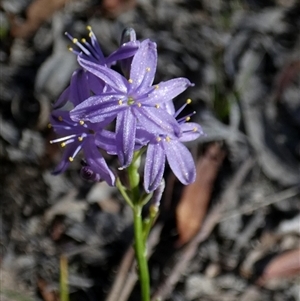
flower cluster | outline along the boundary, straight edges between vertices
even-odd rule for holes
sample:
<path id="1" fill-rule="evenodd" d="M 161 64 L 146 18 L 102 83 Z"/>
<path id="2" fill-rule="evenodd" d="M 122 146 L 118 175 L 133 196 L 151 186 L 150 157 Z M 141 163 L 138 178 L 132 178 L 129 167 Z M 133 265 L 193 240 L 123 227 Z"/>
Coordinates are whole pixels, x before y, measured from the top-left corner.
<path id="1" fill-rule="evenodd" d="M 157 53 L 156 44 L 148 39 L 141 41 L 136 40 L 134 29 L 127 29 L 123 35 L 121 46 L 109 56 L 105 58 L 92 30 L 88 26 L 90 43 L 84 39 L 80 42 L 70 35 L 66 34 L 72 41 L 76 47 L 70 49 L 77 57 L 80 68 L 73 73 L 69 86 L 62 94 L 54 105 L 54 109 L 51 115 L 50 125 L 59 137 L 50 143 L 58 142 L 65 149 L 63 158 L 53 173 L 62 173 L 82 149 L 85 161 L 81 171 L 81 176 L 95 181 L 104 180 L 110 185 L 115 185 L 115 173 L 109 168 L 100 151 L 118 156 L 120 169 L 126 168 L 131 164 L 134 152 L 146 147 L 146 155 L 144 171 L 144 187 L 147 192 L 153 191 L 160 185 L 163 175 L 166 159 L 177 178 L 184 184 L 189 184 L 195 180 L 195 169 L 193 157 L 182 142 L 190 141 L 196 139 L 202 132 L 198 124 L 189 122 L 190 116 L 178 118 L 184 106 L 179 111 L 175 112 L 173 99 L 192 85 L 188 79 L 184 78 L 173 79 L 153 85 L 157 63 Z M 123 68 L 123 75 L 111 68 L 118 61 Z M 114 131 L 108 130 L 110 124 L 114 124 Z M 191 101 L 187 100 L 186 105 Z M 125 39 L 129 41 L 124 43 Z"/>

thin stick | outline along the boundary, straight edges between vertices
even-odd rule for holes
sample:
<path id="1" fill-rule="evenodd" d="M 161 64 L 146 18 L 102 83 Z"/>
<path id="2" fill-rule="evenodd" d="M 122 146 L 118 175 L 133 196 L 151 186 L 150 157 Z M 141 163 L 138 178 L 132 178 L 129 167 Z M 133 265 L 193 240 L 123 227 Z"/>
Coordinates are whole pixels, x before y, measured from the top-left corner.
<path id="1" fill-rule="evenodd" d="M 234 217 L 246 214 L 249 214 L 259 209 L 270 205 L 287 199 L 295 196 L 299 194 L 300 192 L 300 188 L 299 186 L 295 186 L 268 196 L 266 198 L 260 202 L 259 203 L 255 202 L 256 204 L 252 205 L 254 203 L 253 201 L 249 201 L 246 205 L 242 206 L 233 212 L 226 214 L 222 217 L 221 222 Z"/>
<path id="2" fill-rule="evenodd" d="M 134 255 L 133 248 L 130 248 L 125 255 L 123 259 L 119 270 L 111 291 L 109 295 L 105 301 L 126 301 L 128 300 L 133 289 L 137 281 L 136 265 L 136 261 L 132 259 L 134 259 Z M 158 243 L 160 238 L 160 234 L 163 226 L 162 224 L 156 224 L 151 231 L 149 237 L 147 245 L 148 249 L 147 254 L 148 259 L 151 255 L 155 247 Z M 129 261 L 132 263 L 129 266 Z"/>
<path id="3" fill-rule="evenodd" d="M 106 301 L 118 301 L 120 295 L 123 288 L 123 285 L 126 280 L 128 276 L 128 272 L 134 261 L 134 250 L 131 246 L 125 254 L 125 255 L 122 260 L 121 264 L 114 282 L 110 292 L 106 299 Z"/>

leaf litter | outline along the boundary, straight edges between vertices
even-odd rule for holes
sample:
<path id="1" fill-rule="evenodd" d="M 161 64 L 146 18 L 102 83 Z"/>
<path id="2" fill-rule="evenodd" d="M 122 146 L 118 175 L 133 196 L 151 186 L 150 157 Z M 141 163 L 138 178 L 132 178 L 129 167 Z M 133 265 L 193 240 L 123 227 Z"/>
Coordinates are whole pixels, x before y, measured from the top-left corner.
<path id="1" fill-rule="evenodd" d="M 194 120 L 202 125 L 206 136 L 189 145 L 198 164 L 198 176 L 195 184 L 184 188 L 173 178 L 170 169 L 166 171 L 166 189 L 160 215 L 150 237 L 149 252 L 153 300 L 194 300 L 221 301 L 284 300 L 299 301 L 299 280 L 300 144 L 299 54 L 300 48 L 300 7 L 298 1 L 267 1 L 264 7 L 260 1 L 119 1 L 98 3 L 94 1 L 11 1 L 3 0 L 1 4 L 1 41 L 0 64 L 5 73 L 0 82 L 1 129 L 0 133 L 1 179 L 1 277 L 4 281 L 0 291 L 2 300 L 57 300 L 59 284 L 59 259 L 63 253 L 68 259 L 70 293 L 74 300 L 139 300 L 131 249 L 132 235 L 131 216 L 118 192 L 105 185 L 84 182 L 79 178 L 80 161 L 75 162 L 67 173 L 57 178 L 50 175 L 51 171 L 59 159 L 59 149 L 48 144 L 53 135 L 47 127 L 47 113 L 68 82 L 70 74 L 76 67 L 76 61 L 68 51 L 64 33 L 72 28 L 77 36 L 83 36 L 87 25 L 91 24 L 106 53 L 110 52 L 117 47 L 122 29 L 127 26 L 135 27 L 139 38 L 151 38 L 157 42 L 159 55 L 157 82 L 180 76 L 188 77 L 195 85 L 189 94 L 175 100 L 178 107 L 188 98 L 194 99 L 189 109 L 197 111 Z M 208 156 L 215 147 L 216 157 Z"/>

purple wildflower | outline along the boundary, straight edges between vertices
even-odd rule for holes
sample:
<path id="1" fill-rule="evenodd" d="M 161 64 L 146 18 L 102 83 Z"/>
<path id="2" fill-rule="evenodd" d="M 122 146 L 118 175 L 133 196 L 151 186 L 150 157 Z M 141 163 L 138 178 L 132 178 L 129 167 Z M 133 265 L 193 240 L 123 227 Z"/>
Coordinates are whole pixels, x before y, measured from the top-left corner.
<path id="1" fill-rule="evenodd" d="M 85 157 L 87 163 L 93 171 L 94 175 L 97 174 L 97 179 L 103 179 L 110 185 L 114 185 L 115 179 L 114 175 L 107 165 L 98 148 L 100 148 L 111 154 L 116 154 L 115 138 L 115 134 L 103 128 L 109 123 L 109 119 L 101 123 L 75 122 L 70 119 L 69 111 L 60 109 L 63 107 L 73 107 L 79 104 L 90 96 L 92 91 L 103 90 L 104 86 L 99 79 L 92 74 L 82 69 L 78 69 L 73 73 L 69 87 L 63 92 L 61 96 L 55 104 L 54 109 L 50 117 L 50 125 L 59 137 L 49 142 L 52 143 L 59 143 L 64 150 L 63 158 L 53 172 L 55 174 L 65 171 L 78 153 L 83 150 Z"/>
<path id="2" fill-rule="evenodd" d="M 175 133 L 161 131 L 155 135 L 153 134 L 148 134 L 138 129 L 138 136 L 148 136 L 149 142 L 147 148 L 146 158 L 144 172 L 144 187 L 146 192 L 151 192 L 157 189 L 162 180 L 165 167 L 165 161 L 167 160 L 170 167 L 178 179 L 185 185 L 194 182 L 196 174 L 194 160 L 191 154 L 187 148 L 182 142 L 193 141 L 203 134 L 201 127 L 196 123 L 185 122 L 190 120 L 190 117 L 193 113 L 177 120 L 179 126 L 181 131 L 180 136 Z M 185 104 L 173 115 L 176 117 L 180 114 L 185 106 L 191 102 L 189 98 Z M 167 108 L 171 111 L 173 111 L 174 106 L 169 104 Z"/>
<path id="3" fill-rule="evenodd" d="M 136 128 L 139 126 L 144 128 L 151 133 L 167 132 L 180 134 L 181 130 L 175 118 L 164 109 L 164 103 L 175 97 L 192 85 L 188 79 L 184 78 L 180 78 L 174 79 L 154 85 L 153 84 L 157 63 L 157 58 L 156 43 L 146 40 L 141 43 L 139 48 L 132 60 L 129 80 L 124 77 L 115 71 L 85 59 L 81 56 L 78 56 L 78 62 L 83 68 L 103 80 L 113 91 L 93 96 L 76 106 L 70 113 L 71 118 L 76 121 L 102 122 L 107 119 L 116 118 L 116 136 L 117 150 L 120 163 L 122 167 L 128 166 L 131 162 L 135 146 Z"/>
<path id="4" fill-rule="evenodd" d="M 89 33 L 90 43 L 85 39 L 81 39 L 80 43 L 77 38 L 72 37 L 68 32 L 65 33 L 68 38 L 72 41 L 74 45 L 76 45 L 78 49 L 74 49 L 73 47 L 69 47 L 69 50 L 86 60 L 100 65 L 109 67 L 117 61 L 125 59 L 131 57 L 135 54 L 138 49 L 139 45 L 139 41 L 131 40 L 127 43 L 123 43 L 119 48 L 107 57 L 105 58 L 100 46 L 94 33 L 92 30 L 91 26 L 87 26 Z"/>
<path id="5" fill-rule="evenodd" d="M 103 129 L 103 124 L 76 122 L 72 121 L 69 116 L 69 112 L 65 111 L 55 110 L 50 118 L 50 125 L 60 137 L 49 142 L 52 143 L 60 143 L 61 147 L 64 148 L 64 153 L 61 161 L 52 173 L 58 174 L 66 170 L 69 165 L 80 151 L 83 150 L 85 159 L 87 163 L 91 168 L 93 172 L 98 174 L 100 178 L 105 180 L 110 185 L 114 185 L 115 177 L 113 173 L 107 165 L 98 148 L 104 149 L 108 154 L 116 154 L 115 139 L 115 134 L 107 130 Z"/>
<path id="6" fill-rule="evenodd" d="M 189 184 L 195 180 L 195 165 L 192 155 L 182 142 L 194 140 L 202 133 L 200 126 L 195 123 L 186 123 L 194 113 L 180 119 L 176 119 L 190 100 L 176 112 L 173 103 L 173 99 L 193 84 L 186 78 L 178 78 L 153 85 L 157 64 L 157 55 L 156 44 L 148 39 L 142 42 L 136 41 L 134 29 L 128 29 L 123 32 L 120 48 L 106 58 L 104 56 L 92 30 L 88 26 L 90 43 L 83 39 L 80 43 L 69 34 L 66 34 L 80 50 L 69 49 L 76 54 L 81 67 L 73 73 L 70 85 L 62 94 L 54 106 L 54 110 L 51 117 L 52 127 L 60 137 L 50 143 L 60 142 L 65 151 L 62 161 L 56 168 L 54 172 L 59 173 L 65 170 L 81 149 L 85 154 L 85 163 L 80 172 L 83 178 L 94 181 L 105 180 L 113 186 L 116 178 L 107 165 L 99 150 L 104 150 L 109 154 L 118 155 L 121 168 L 125 168 L 131 163 L 134 151 L 147 145 L 146 160 L 144 171 L 144 188 L 148 193 L 156 190 L 162 181 L 166 159 L 177 178 L 184 184 Z M 109 68 L 115 61 L 120 61 L 124 71 L 128 78 Z M 116 119 L 114 134 L 104 128 Z M 69 110 L 64 112 L 62 108 Z"/>
<path id="7" fill-rule="evenodd" d="M 104 56 L 95 35 L 89 25 L 88 27 L 91 43 L 87 42 L 86 39 L 82 39 L 80 44 L 77 38 L 73 38 L 69 33 L 65 33 L 68 38 L 76 45 L 78 49 L 75 49 L 69 46 L 69 50 L 88 61 L 90 61 L 103 66 L 109 66 L 113 64 L 118 60 L 122 61 L 132 57 L 137 51 L 140 43 L 134 39 L 126 43 L 124 43 L 114 52 L 106 58 Z M 97 95 L 109 91 L 109 89 L 102 80 L 91 73 L 79 68 L 73 73 L 70 86 L 66 88 L 54 105 L 54 109 L 58 109 L 62 107 L 71 99 L 74 106 L 86 99 L 81 96 L 82 92 L 84 92 L 87 98 L 92 95 Z"/>

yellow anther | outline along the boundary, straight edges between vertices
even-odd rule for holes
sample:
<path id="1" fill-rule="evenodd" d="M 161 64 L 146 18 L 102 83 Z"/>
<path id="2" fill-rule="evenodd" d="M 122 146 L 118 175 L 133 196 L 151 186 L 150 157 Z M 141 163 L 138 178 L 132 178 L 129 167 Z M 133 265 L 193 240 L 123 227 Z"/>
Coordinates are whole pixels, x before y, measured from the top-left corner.
<path id="1" fill-rule="evenodd" d="M 165 139 L 168 143 L 171 139 L 170 138 L 170 137 L 167 136 Z"/>
<path id="2" fill-rule="evenodd" d="M 73 50 L 73 48 L 72 47 L 68 47 L 68 50 L 72 52 Z"/>
<path id="3" fill-rule="evenodd" d="M 58 119 L 59 121 L 63 121 L 63 120 L 62 116 L 59 116 Z"/>
<path id="4" fill-rule="evenodd" d="M 65 141 L 64 143 L 63 141 L 61 144 L 61 147 L 65 147 L 66 145 Z"/>
<path id="5" fill-rule="evenodd" d="M 70 162 L 73 162 L 74 158 L 72 157 L 70 157 L 68 158 Z"/>
<path id="6" fill-rule="evenodd" d="M 156 138 L 157 142 L 160 142 L 162 139 L 159 137 Z"/>
<path id="7" fill-rule="evenodd" d="M 189 116 L 184 119 L 187 121 L 189 121 L 191 118 Z"/>
<path id="8" fill-rule="evenodd" d="M 155 85 L 154 87 L 155 89 L 159 89 L 159 85 Z"/>
<path id="9" fill-rule="evenodd" d="M 197 127 L 193 128 L 193 132 L 197 132 L 199 130 L 196 128 Z"/>
<path id="10" fill-rule="evenodd" d="M 50 144 L 53 144 L 53 141 L 49 141 Z"/>
<path id="11" fill-rule="evenodd" d="M 143 105 L 140 103 L 138 103 L 137 106 L 140 107 Z"/>
<path id="12" fill-rule="evenodd" d="M 93 37 L 93 33 L 91 31 L 89 34 L 90 39 L 91 38 Z"/>
<path id="13" fill-rule="evenodd" d="M 78 39 L 77 38 L 73 38 L 72 41 L 74 44 L 78 43 Z"/>
<path id="14" fill-rule="evenodd" d="M 191 99 L 187 99 L 186 102 L 188 104 L 189 104 L 193 101 Z"/>
<path id="15" fill-rule="evenodd" d="M 121 101 L 120 99 L 118 102 L 119 105 L 122 105 L 123 103 L 122 99 Z"/>
<path id="16" fill-rule="evenodd" d="M 49 129 L 52 128 L 52 124 L 50 123 L 49 122 L 47 126 Z"/>
<path id="17" fill-rule="evenodd" d="M 146 70 L 148 72 L 150 72 L 151 68 L 150 70 L 150 67 L 147 67 Z"/>
<path id="18" fill-rule="evenodd" d="M 84 121 L 82 120 L 80 120 L 79 123 L 80 125 L 84 125 Z"/>
<path id="19" fill-rule="evenodd" d="M 155 104 L 155 108 L 159 108 L 160 107 L 159 104 Z"/>
<path id="20" fill-rule="evenodd" d="M 79 142 L 83 141 L 83 137 L 79 136 L 81 137 L 78 137 L 78 141 L 81 141 Z"/>
<path id="21" fill-rule="evenodd" d="M 81 41 L 82 43 L 86 43 L 86 39 L 84 38 L 82 38 Z"/>
<path id="22" fill-rule="evenodd" d="M 131 85 L 133 82 L 133 80 L 132 79 L 128 79 L 128 81 Z"/>
<path id="23" fill-rule="evenodd" d="M 91 31 L 92 29 L 92 27 L 90 26 L 85 27 L 87 28 L 87 30 Z"/>

